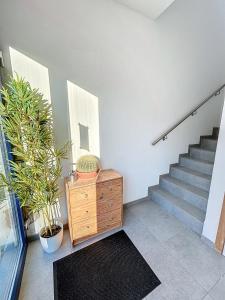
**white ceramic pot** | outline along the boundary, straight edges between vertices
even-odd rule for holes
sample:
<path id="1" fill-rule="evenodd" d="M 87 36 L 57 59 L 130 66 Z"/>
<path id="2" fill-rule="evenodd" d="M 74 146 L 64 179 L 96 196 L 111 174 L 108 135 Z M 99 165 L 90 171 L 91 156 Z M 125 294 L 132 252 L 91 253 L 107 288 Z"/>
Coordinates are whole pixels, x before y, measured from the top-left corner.
<path id="1" fill-rule="evenodd" d="M 52 253 L 56 251 L 60 248 L 63 238 L 63 224 L 59 221 L 54 222 L 61 227 L 61 229 L 59 233 L 54 236 L 49 238 L 45 238 L 41 237 L 40 232 L 39 235 L 41 244 L 45 252 L 50 253 Z"/>

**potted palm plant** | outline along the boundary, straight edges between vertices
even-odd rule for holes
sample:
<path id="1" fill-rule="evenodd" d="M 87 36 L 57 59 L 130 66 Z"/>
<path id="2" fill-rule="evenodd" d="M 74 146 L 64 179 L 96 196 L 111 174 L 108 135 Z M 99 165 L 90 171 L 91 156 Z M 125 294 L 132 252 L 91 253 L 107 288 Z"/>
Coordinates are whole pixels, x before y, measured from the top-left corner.
<path id="1" fill-rule="evenodd" d="M 66 154 L 67 144 L 59 149 L 55 149 L 53 130 L 52 109 L 48 102 L 38 90 L 32 88 L 28 82 L 18 76 L 12 77 L 1 91 L 2 95 L 2 101 L 0 104 L 1 125 L 7 140 L 11 143 L 13 159 L 10 161 L 11 173 L 7 178 L 4 174 L 0 174 L 2 183 L 15 193 L 19 199 L 21 207 L 26 207 L 30 213 L 40 216 L 43 221 L 43 225 L 39 233 L 42 246 L 46 252 L 50 253 L 55 251 L 60 247 L 63 236 L 63 225 L 57 218 L 56 207 L 59 196 L 59 190 L 58 181 L 61 176 L 61 160 L 66 158 Z"/>

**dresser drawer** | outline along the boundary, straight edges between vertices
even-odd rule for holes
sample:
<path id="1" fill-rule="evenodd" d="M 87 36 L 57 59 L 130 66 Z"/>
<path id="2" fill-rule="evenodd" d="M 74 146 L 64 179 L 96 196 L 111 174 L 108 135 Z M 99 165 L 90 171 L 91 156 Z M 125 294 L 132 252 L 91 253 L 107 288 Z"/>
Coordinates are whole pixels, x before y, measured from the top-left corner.
<path id="1" fill-rule="evenodd" d="M 89 180 L 80 179 L 71 182 L 68 177 L 65 181 L 67 198 L 68 220 L 70 232 L 71 240 L 74 245 L 96 235 L 117 227 L 122 226 L 123 186 L 123 179 L 119 173 L 111 169 L 109 170 L 100 170 L 98 176 Z"/>
<path id="2" fill-rule="evenodd" d="M 95 218 L 91 218 L 91 219 L 84 221 L 76 223 L 72 225 L 73 231 L 73 239 L 76 239 L 74 240 L 81 238 L 91 235 L 95 234 L 98 232 L 97 223 L 97 219 Z"/>
<path id="3" fill-rule="evenodd" d="M 113 192 L 117 192 L 122 190 L 122 178 L 117 178 L 119 179 L 115 179 L 110 181 L 101 182 L 97 184 L 97 189 L 99 192 L 106 191 Z"/>
<path id="4" fill-rule="evenodd" d="M 69 196 L 70 205 L 71 209 L 73 209 L 82 206 L 87 205 L 93 202 L 93 203 L 96 202 L 96 190 L 94 186 L 88 186 L 84 188 L 86 189 L 79 188 L 77 189 L 71 189 L 69 192 L 70 195 Z"/>
<path id="5" fill-rule="evenodd" d="M 94 218 L 97 214 L 97 210 L 96 203 L 94 202 L 90 202 L 90 203 L 86 205 L 78 206 L 76 208 L 72 208 L 71 210 L 71 214 L 72 224 L 75 223 L 91 218 Z"/>
<path id="6" fill-rule="evenodd" d="M 99 199 L 97 203 L 97 214 L 100 215 L 113 211 L 120 208 L 121 206 L 121 197 L 117 196 L 119 197 L 108 197 L 108 199 L 102 198 L 104 199 Z"/>
<path id="7" fill-rule="evenodd" d="M 103 231 L 117 226 L 120 226 L 122 222 L 121 217 L 121 209 L 118 209 L 111 212 L 104 214 L 100 216 L 98 216 L 98 229 L 99 231 Z"/>
<path id="8" fill-rule="evenodd" d="M 122 199 L 123 188 L 122 183 L 122 179 L 116 179 L 116 180 L 99 183 L 97 186 L 97 200 L 100 204 L 101 201 L 104 201 L 111 200 L 115 202 L 119 202 L 121 205 Z"/>

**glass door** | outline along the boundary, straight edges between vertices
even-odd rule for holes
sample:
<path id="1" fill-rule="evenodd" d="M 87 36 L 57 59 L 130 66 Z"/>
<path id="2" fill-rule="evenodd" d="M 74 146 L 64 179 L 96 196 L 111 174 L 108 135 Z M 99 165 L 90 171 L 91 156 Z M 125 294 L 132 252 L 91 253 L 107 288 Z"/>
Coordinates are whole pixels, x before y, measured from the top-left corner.
<path id="1" fill-rule="evenodd" d="M 23 226 L 21 211 L 18 204 L 18 200 L 13 193 L 9 192 L 7 188 L 0 188 L 0 300 L 16 299 L 19 289 L 26 250 L 26 244 Z M 0 127 L 0 171 L 6 175 L 10 172 L 10 169 L 8 159 L 10 155 L 9 146 L 5 140 L 3 132 Z"/>

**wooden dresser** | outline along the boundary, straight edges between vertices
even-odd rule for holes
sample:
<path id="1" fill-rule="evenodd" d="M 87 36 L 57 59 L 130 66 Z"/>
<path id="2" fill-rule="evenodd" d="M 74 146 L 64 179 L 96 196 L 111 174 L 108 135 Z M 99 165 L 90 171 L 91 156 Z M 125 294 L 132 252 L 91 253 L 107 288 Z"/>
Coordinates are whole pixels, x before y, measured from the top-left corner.
<path id="1" fill-rule="evenodd" d="M 123 178 L 120 174 L 113 170 L 100 170 L 97 177 L 93 179 L 79 179 L 73 183 L 67 179 L 65 183 L 66 185 L 67 202 L 69 226 L 71 240 L 74 245 L 91 237 L 117 227 L 122 226 L 123 196 Z"/>

